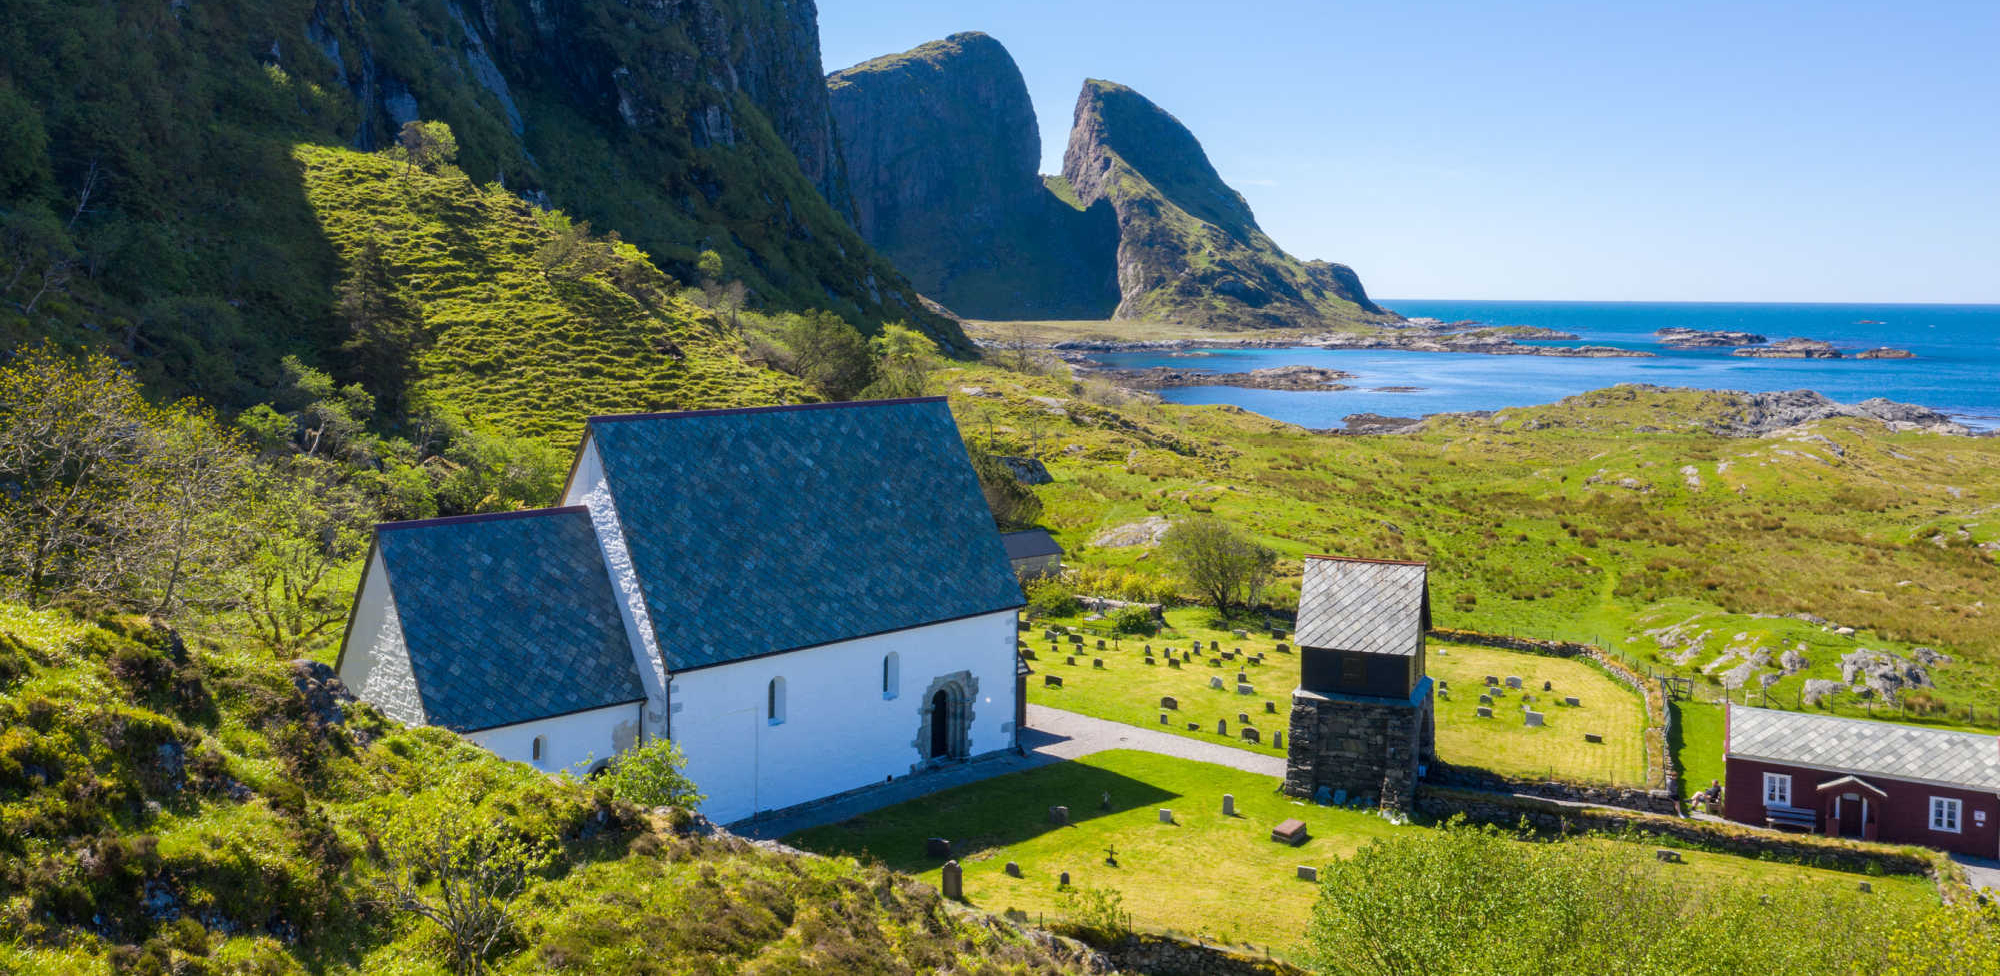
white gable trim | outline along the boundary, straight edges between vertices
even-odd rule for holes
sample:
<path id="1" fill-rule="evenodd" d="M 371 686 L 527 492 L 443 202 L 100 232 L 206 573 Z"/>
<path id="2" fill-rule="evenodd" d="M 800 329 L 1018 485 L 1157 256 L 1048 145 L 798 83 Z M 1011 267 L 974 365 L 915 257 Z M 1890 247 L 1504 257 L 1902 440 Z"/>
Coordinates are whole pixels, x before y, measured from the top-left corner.
<path id="1" fill-rule="evenodd" d="M 586 433 L 561 504 L 587 506 L 606 566 L 617 593 L 620 613 L 648 701 L 643 725 L 646 735 L 663 737 L 668 734 L 670 673 L 659 650 L 641 582 L 633 562 L 600 456 L 593 439 Z"/>
<path id="2" fill-rule="evenodd" d="M 371 548 L 367 569 L 358 592 L 349 627 L 338 661 L 338 677 L 359 697 L 374 704 L 386 717 L 410 725 L 427 725 L 427 717 L 412 666 L 383 557 L 378 549 Z"/>

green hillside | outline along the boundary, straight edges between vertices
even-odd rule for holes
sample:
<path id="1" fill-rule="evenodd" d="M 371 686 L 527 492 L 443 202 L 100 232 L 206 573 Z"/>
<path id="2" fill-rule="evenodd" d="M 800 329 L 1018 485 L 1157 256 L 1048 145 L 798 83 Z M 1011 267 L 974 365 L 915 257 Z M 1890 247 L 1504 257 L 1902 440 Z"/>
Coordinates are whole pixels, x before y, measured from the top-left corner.
<path id="1" fill-rule="evenodd" d="M 751 308 L 828 309 L 861 328 L 907 319 L 953 350 L 965 342 L 953 324 L 924 310 L 901 277 L 854 232 L 828 197 L 844 201 L 844 179 L 835 165 L 811 8 L 757 0 L 711 0 L 694 6 L 637 8 L 607 0 L 553 6 L 516 0 L 477 4 L 220 0 L 153 4 L 0 0 L 0 287 L 0 349 L 43 337 L 107 349 L 138 364 L 151 389 L 238 409 L 267 398 L 282 382 L 285 353 L 340 372 L 346 335 L 333 306 L 343 268 L 340 241 L 330 239 L 299 147 L 387 149 L 409 118 L 444 121 L 458 134 L 458 164 L 476 184 L 493 183 L 622 235 L 682 285 L 703 284 L 697 256 L 711 249 L 724 259 L 719 279 L 743 281 Z"/>

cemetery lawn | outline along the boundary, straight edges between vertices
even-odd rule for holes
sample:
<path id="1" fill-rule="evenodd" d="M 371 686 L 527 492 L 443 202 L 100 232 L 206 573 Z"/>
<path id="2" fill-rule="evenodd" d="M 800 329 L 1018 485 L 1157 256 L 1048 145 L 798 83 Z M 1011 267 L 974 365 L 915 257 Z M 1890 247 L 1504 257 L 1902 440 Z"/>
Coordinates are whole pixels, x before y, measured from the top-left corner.
<path id="1" fill-rule="evenodd" d="M 1298 865 L 1323 865 L 1374 840 L 1425 827 L 1396 825 L 1371 813 L 1303 804 L 1277 792 L 1276 780 L 1223 767 L 1122 749 L 963 786 L 835 824 L 794 833 L 784 842 L 816 853 L 876 858 L 893 869 L 939 885 L 943 859 L 925 857 L 925 839 L 948 838 L 961 865 L 967 902 L 991 912 L 1018 910 L 1053 923 L 1064 917 L 1056 876 L 1067 869 L 1074 887 L 1116 889 L 1135 929 L 1193 936 L 1288 957 L 1305 930 L 1318 889 L 1295 876 Z M 1696 885 L 1758 886 L 1774 892 L 1795 885 L 1825 886 L 1854 898 L 1936 898 L 1927 880 L 1917 877 L 1874 877 L 1872 896 L 1854 892 L 1860 875 L 1698 851 L 1683 851 L 1686 863 L 1658 865 L 1662 875 Z M 1269 841 L 1270 828 L 1289 817 L 1306 821 L 1312 838 L 1297 849 Z M 1641 860 L 1652 858 L 1653 845 L 1594 838 L 1578 842 L 1619 845 Z M 1047 822 L 1047 807 L 1068 805 L 1071 824 L 1060 828 Z M 1219 810 L 1223 793 L 1234 795 L 1238 817 L 1224 817 Z M 1011 879 L 1003 869 L 1008 861 L 1018 862 L 1024 877 Z M 1157 810 L 1172 808 L 1174 824 L 1159 823 Z M 1116 848 L 1118 867 L 1105 864 L 1106 848 Z M 1111 810 L 1099 810 L 1100 795 L 1111 794 Z"/>
<path id="2" fill-rule="evenodd" d="M 1706 788 L 1711 781 L 1720 781 L 1724 774 L 1724 714 L 1720 705 L 1678 700 L 1671 705 L 1676 711 L 1674 733 L 1669 743 L 1681 772 L 1682 796 L 1689 796 Z"/>
<path id="3" fill-rule="evenodd" d="M 1644 705 L 1629 688 L 1584 661 L 1527 654 L 1488 648 L 1432 644 L 1426 666 L 1433 679 L 1448 683 L 1448 695 L 1435 699 L 1437 754 L 1441 761 L 1511 775 L 1640 787 L 1645 785 Z M 1494 697 L 1493 719 L 1477 717 L 1478 700 L 1485 676 L 1501 677 L 1504 695 Z M 1520 693 L 1503 687 L 1508 676 L 1521 677 L 1524 692 L 1534 698 L 1533 707 L 1544 716 L 1542 728 L 1525 725 Z M 1602 734 L 1603 743 L 1585 743 L 1585 732 Z M 1581 705 L 1572 708 L 1561 703 L 1565 697 L 1576 697 Z M 1541 691 L 1544 680 L 1553 685 L 1553 691 Z"/>
<path id="4" fill-rule="evenodd" d="M 1252 631 L 1243 640 L 1210 625 L 1212 614 L 1199 608 L 1168 611 L 1169 630 L 1150 638 L 1106 638 L 1102 652 L 1091 635 L 1080 650 L 1064 642 L 1053 655 L 1044 634 L 1048 621 L 1038 620 L 1021 635 L 1035 654 L 1028 698 L 1034 703 L 1273 756 L 1286 752 L 1271 746 L 1272 733 L 1288 729 L 1291 691 L 1299 684 L 1298 654 L 1277 652 L 1269 632 Z M 1644 786 L 1644 706 L 1628 688 L 1584 662 L 1494 649 L 1431 644 L 1426 664 L 1433 679 L 1444 679 L 1458 696 L 1436 701 L 1438 756 L 1445 762 L 1503 773 L 1616 785 Z M 1545 727 L 1526 728 L 1518 711 L 1518 694 L 1498 701 L 1494 720 L 1476 717 L 1478 686 L 1486 675 L 1521 677 L 1543 707 Z M 1209 650 L 1177 670 L 1165 664 L 1165 648 L 1186 651 L 1194 640 L 1219 642 L 1224 650 L 1264 654 L 1264 664 L 1248 664 L 1243 657 L 1211 666 L 1217 655 Z M 1242 714 L 1248 714 L 1261 742 L 1255 746 L 1241 739 Z M 1167 712 L 1168 724 L 1160 725 L 1161 697 L 1175 697 L 1178 708 Z M 1236 693 L 1237 674 L 1246 675 L 1256 694 Z M 1584 744 L 1583 732 L 1602 733 L 1604 744 Z M 1555 703 L 1568 694 L 1583 703 L 1574 709 Z M 1044 674 L 1062 678 L 1062 688 L 1045 687 Z M 1145 665 L 1143 648 L 1153 646 L 1157 664 Z M 1216 735 L 1217 720 L 1227 721 L 1228 737 Z M 1541 681 L 1552 681 L 1555 692 L 1541 693 Z M 1209 685 L 1214 676 L 1223 679 L 1221 691 Z M 1065 663 L 1073 651 L 1078 664 Z"/>

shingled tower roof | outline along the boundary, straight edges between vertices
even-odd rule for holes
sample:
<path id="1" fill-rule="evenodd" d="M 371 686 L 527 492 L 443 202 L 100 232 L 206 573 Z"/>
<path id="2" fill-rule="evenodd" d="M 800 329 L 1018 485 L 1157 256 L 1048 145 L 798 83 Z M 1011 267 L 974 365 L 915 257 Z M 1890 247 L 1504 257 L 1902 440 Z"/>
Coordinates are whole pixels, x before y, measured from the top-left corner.
<path id="1" fill-rule="evenodd" d="M 1310 556 L 1305 561 L 1295 639 L 1299 647 L 1404 656 L 1418 655 L 1429 624 L 1426 563 Z"/>

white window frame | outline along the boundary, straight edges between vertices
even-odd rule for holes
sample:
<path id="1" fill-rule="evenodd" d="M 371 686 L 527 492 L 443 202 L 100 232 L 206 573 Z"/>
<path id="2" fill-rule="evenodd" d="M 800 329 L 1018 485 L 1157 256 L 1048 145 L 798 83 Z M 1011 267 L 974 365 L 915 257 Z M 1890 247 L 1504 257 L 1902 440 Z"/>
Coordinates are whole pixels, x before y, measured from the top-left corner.
<path id="1" fill-rule="evenodd" d="M 898 652 L 891 651 L 886 654 L 883 660 L 882 700 L 892 700 L 898 698 L 900 691 L 900 662 Z"/>
<path id="2" fill-rule="evenodd" d="M 531 753 L 532 761 L 537 764 L 541 763 L 545 757 L 545 736 L 538 735 L 533 738 L 531 745 Z"/>
<path id="3" fill-rule="evenodd" d="M 786 719 L 786 683 L 783 676 L 771 678 L 767 687 L 767 721 L 770 726 L 783 725 Z"/>
<path id="4" fill-rule="evenodd" d="M 1955 833 L 1963 833 L 1963 801 L 1957 798 L 1933 796 L 1930 799 L 1929 823 L 1931 831 Z"/>
<path id="5" fill-rule="evenodd" d="M 1763 789 L 1764 805 L 1768 807 L 1779 806 L 1791 808 L 1793 777 L 1789 774 L 1767 772 L 1763 773 Z"/>

